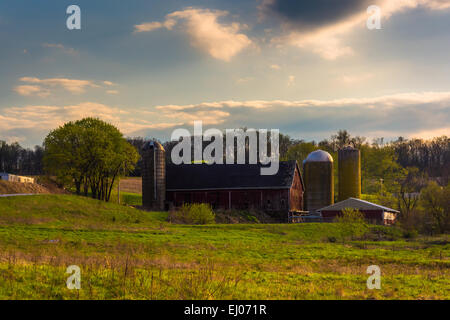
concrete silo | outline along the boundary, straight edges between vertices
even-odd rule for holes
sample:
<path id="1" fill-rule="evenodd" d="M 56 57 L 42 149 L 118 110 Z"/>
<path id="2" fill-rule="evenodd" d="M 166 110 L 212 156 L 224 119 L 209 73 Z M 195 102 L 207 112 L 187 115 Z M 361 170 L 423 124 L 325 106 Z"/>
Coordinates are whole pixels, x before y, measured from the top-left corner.
<path id="1" fill-rule="evenodd" d="M 304 178 L 305 184 L 305 209 L 312 214 L 316 213 L 316 210 L 330 205 L 334 203 L 334 187 L 333 164 L 333 158 L 329 153 L 321 150 L 317 150 L 309 154 L 303 163 Z"/>
<path id="2" fill-rule="evenodd" d="M 338 195 L 339 201 L 345 200 L 351 197 L 361 199 L 361 160 L 360 151 L 350 146 L 342 148 L 338 152 L 338 183 L 339 193 Z"/>
<path id="3" fill-rule="evenodd" d="M 165 153 L 163 146 L 159 143 L 154 141 L 149 141 L 143 147 L 143 152 L 142 159 L 143 157 L 142 180 L 142 201 L 144 207 L 156 210 L 165 210 L 166 186 L 166 176 Z"/>

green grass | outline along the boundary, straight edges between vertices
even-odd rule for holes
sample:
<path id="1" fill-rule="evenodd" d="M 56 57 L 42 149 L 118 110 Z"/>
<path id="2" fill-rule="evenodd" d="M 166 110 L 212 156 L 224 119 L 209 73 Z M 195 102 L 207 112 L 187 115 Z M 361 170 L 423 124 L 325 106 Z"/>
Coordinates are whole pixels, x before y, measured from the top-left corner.
<path id="1" fill-rule="evenodd" d="M 121 191 L 120 194 L 120 204 L 131 206 L 142 206 L 142 195 L 137 193 L 125 192 Z M 117 190 L 112 190 L 111 195 L 110 202 L 118 204 L 118 199 Z"/>
<path id="2" fill-rule="evenodd" d="M 169 224 L 166 212 L 144 212 L 128 206 L 106 203 L 87 198 L 67 195 L 43 195 L 28 197 L 0 199 L 0 299 L 43 299 L 306 299 L 450 299 L 450 245 L 447 236 L 409 240 L 399 238 L 389 228 L 370 226 L 349 229 L 338 224 L 247 224 L 195 226 Z M 65 272 L 66 267 L 73 264 L 81 266 L 82 290 L 68 290 L 64 284 L 68 276 Z M 366 267 L 374 264 L 380 266 L 382 274 L 382 290 L 368 290 L 366 286 Z M 374 235 L 381 232 L 399 239 L 393 241 L 376 241 Z"/>

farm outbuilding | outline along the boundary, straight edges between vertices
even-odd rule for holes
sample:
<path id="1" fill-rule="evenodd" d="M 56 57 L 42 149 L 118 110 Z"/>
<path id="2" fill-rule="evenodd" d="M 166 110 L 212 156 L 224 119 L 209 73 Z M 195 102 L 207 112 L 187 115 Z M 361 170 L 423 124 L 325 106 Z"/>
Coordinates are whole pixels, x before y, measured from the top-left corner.
<path id="1" fill-rule="evenodd" d="M 376 224 L 389 225 L 394 224 L 399 211 L 363 200 L 354 198 L 350 198 L 345 200 L 344 200 L 327 207 L 318 210 L 322 217 L 322 220 L 326 222 L 331 222 L 337 217 L 341 215 L 343 210 L 348 208 L 353 209 L 360 211 L 368 222 Z"/>
<path id="2" fill-rule="evenodd" d="M 193 164 L 171 165 L 166 167 L 167 179 L 166 200 L 171 205 L 177 207 L 185 203 L 209 203 L 213 209 L 238 210 L 260 210 L 282 221 L 287 221 L 288 212 L 302 212 L 303 204 L 304 183 L 296 161 L 280 162 L 278 174 L 272 175 L 260 175 L 261 164 L 229 164 L 225 165 L 217 164 Z"/>
<path id="3" fill-rule="evenodd" d="M 7 173 L 0 173 L 0 180 L 8 181 L 11 182 L 30 183 L 34 183 L 34 179 L 29 177 L 15 175 Z"/>

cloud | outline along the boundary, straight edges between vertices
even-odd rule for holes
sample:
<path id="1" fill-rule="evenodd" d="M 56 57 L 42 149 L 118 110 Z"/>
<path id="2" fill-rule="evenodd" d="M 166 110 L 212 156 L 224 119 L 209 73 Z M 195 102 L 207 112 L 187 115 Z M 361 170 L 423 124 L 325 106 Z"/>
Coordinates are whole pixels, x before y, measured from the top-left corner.
<path id="1" fill-rule="evenodd" d="M 193 105 L 174 105 L 156 106 L 155 108 L 160 115 L 168 119 L 182 119 L 186 123 L 192 123 L 197 120 L 202 120 L 204 124 L 210 125 L 223 123 L 230 115 L 230 112 L 220 110 L 216 110 L 223 108 L 222 102 L 215 102 L 213 103 L 204 103 Z"/>
<path id="2" fill-rule="evenodd" d="M 289 23 L 299 29 L 305 30 L 312 29 L 331 24 L 347 18 L 356 12 L 365 10 L 368 6 L 372 4 L 373 0 L 341 0 L 337 1 L 323 0 L 306 1 L 298 0 L 265 0 L 262 4 L 261 8 L 265 14 L 274 14 L 285 23 Z"/>
<path id="3" fill-rule="evenodd" d="M 87 87 L 96 88 L 100 86 L 89 80 L 82 80 L 63 78 L 57 78 L 41 79 L 34 77 L 23 77 L 18 80 L 24 82 L 45 85 L 51 87 L 61 87 L 70 92 L 78 94 L 80 93 L 84 93 Z"/>
<path id="4" fill-rule="evenodd" d="M 446 135 L 450 136 L 450 92 L 411 92 L 368 98 L 354 98 L 327 100 L 259 100 L 237 101 L 232 100 L 183 105 L 161 105 L 148 108 L 134 108 L 124 109 L 94 102 L 86 102 L 74 105 L 53 106 L 49 105 L 30 105 L 3 109 L 0 113 L 0 137 L 26 137 L 25 142 L 34 141 L 39 144 L 50 130 L 68 121 L 80 119 L 84 117 L 98 117 L 115 125 L 127 136 L 157 136 L 169 139 L 171 130 L 177 127 L 192 125 L 193 121 L 202 120 L 205 126 L 221 128 L 256 128 L 279 129 L 293 137 L 312 140 L 318 140 L 329 137 L 340 129 L 347 129 L 350 133 L 371 138 L 377 137 L 394 138 L 400 136 L 409 137 L 430 138 L 434 136 Z"/>
<path id="5" fill-rule="evenodd" d="M 11 107 L 0 110 L 0 140 L 13 137 L 21 137 L 21 139 L 26 145 L 41 144 L 44 138 L 49 131 L 69 121 L 73 121 L 81 119 L 85 117 L 97 117 L 115 125 L 126 135 L 130 136 L 135 135 L 146 136 L 149 131 L 155 131 L 168 130 L 173 127 L 180 126 L 190 121 L 190 117 L 195 117 L 192 114 L 178 117 L 174 115 L 160 116 L 161 112 L 156 115 L 150 115 L 144 110 L 139 109 L 127 110 L 95 102 L 84 102 L 79 104 L 58 106 L 50 105 L 29 105 L 18 107 Z"/>
<path id="6" fill-rule="evenodd" d="M 168 18 L 167 20 L 162 23 L 158 22 L 154 22 L 144 23 L 139 25 L 135 25 L 135 33 L 146 32 L 148 32 L 159 29 L 164 27 L 165 28 L 169 30 L 170 30 L 175 26 L 176 22 L 174 19 Z"/>
<path id="7" fill-rule="evenodd" d="M 274 17 L 282 22 L 283 35 L 272 38 L 272 42 L 278 46 L 288 45 L 311 51 L 328 60 L 333 60 L 345 56 L 352 56 L 355 50 L 345 43 L 345 37 L 356 30 L 364 30 L 368 16 L 366 9 L 374 2 L 369 0 L 345 0 L 335 1 L 321 0 L 309 1 L 287 0 L 264 0 L 260 8 L 261 15 L 267 19 Z M 388 19 L 393 15 L 408 9 L 422 8 L 432 10 L 445 10 L 450 8 L 450 2 L 446 0 L 380 0 L 376 4 L 381 8 L 382 20 Z"/>
<path id="8" fill-rule="evenodd" d="M 336 107 L 334 108 L 349 106 L 366 106 L 371 107 L 378 106 L 379 108 L 386 107 L 400 107 L 418 104 L 430 104 L 450 101 L 450 92 L 412 92 L 410 93 L 403 93 L 370 98 L 350 98 L 330 100 L 301 100 L 297 101 L 281 100 L 259 100 L 237 101 L 231 100 L 215 102 L 206 102 L 197 104 L 181 105 L 161 105 L 154 107 L 158 110 L 166 112 L 192 110 L 225 109 L 229 108 L 266 109 L 275 108 L 273 109 L 284 108 L 303 108 L 312 107 L 316 108 L 325 107 Z"/>
<path id="9" fill-rule="evenodd" d="M 90 102 L 85 102 L 76 105 L 58 106 L 34 105 L 29 105 L 22 107 L 13 107 L 3 110 L 4 118 L 8 119 L 9 122 L 2 123 L 3 128 L 12 128 L 18 126 L 26 128 L 50 128 L 58 126 L 68 121 L 79 119 L 86 117 L 99 117 L 108 121 L 116 122 L 120 120 L 120 115 L 125 114 L 122 110 L 98 103 Z"/>
<path id="10" fill-rule="evenodd" d="M 48 43 L 44 43 L 43 42 L 42 47 L 49 48 L 55 48 L 60 50 L 65 53 L 69 55 L 77 55 L 78 53 L 74 48 L 70 48 L 63 46 L 65 45 L 59 44 Z"/>
<path id="11" fill-rule="evenodd" d="M 236 22 L 228 23 L 222 23 L 217 20 L 230 14 L 226 11 L 204 9 L 192 8 L 191 7 L 181 11 L 176 11 L 167 15 L 165 22 L 151 22 L 135 25 L 135 33 L 148 32 L 163 28 L 171 30 L 178 24 L 182 25 L 180 29 L 187 34 L 193 47 L 197 48 L 218 60 L 228 61 L 243 50 L 251 45 L 252 41 L 244 34 L 239 31 L 246 28 L 246 26 Z"/>
<path id="12" fill-rule="evenodd" d="M 188 123 L 192 124 L 195 120 L 200 120 L 206 125 L 215 125 L 223 123 L 230 116 L 229 112 L 214 110 L 204 111 L 182 112 L 172 112 L 165 115 L 168 118 L 179 119 L 183 119 L 184 123 Z"/>
<path id="13" fill-rule="evenodd" d="M 23 77 L 18 80 L 27 83 L 27 85 L 20 85 L 15 87 L 14 90 L 17 93 L 23 96 L 33 96 L 46 97 L 50 95 L 51 93 L 50 89 L 59 87 L 74 94 L 80 94 L 85 92 L 87 88 L 98 88 L 102 87 L 102 85 L 107 87 L 116 86 L 117 84 L 110 81 L 105 80 L 100 84 L 95 83 L 94 81 L 88 80 L 84 80 L 64 78 L 54 78 L 42 79 L 35 77 Z M 106 93 L 111 94 L 117 94 L 120 93 L 116 90 L 107 90 Z"/>
<path id="14" fill-rule="evenodd" d="M 35 95 L 41 97 L 46 97 L 50 95 L 50 91 L 39 86 L 33 85 L 23 85 L 19 86 L 15 86 L 14 91 L 20 95 L 24 96 L 28 96 Z"/>
<path id="15" fill-rule="evenodd" d="M 228 128 L 246 127 L 263 128 L 279 128 L 284 132 L 299 138 L 320 139 L 328 137 L 340 129 L 345 128 L 356 134 L 372 137 L 383 135 L 387 137 L 410 136 L 420 136 L 420 132 L 426 132 L 430 131 L 450 134 L 450 92 L 424 92 L 416 93 L 412 92 L 369 98 L 355 98 L 328 100 L 302 100 L 298 101 L 278 100 L 221 101 L 186 105 L 175 105 L 157 106 L 155 109 L 179 116 L 194 115 L 198 120 L 202 120 L 202 115 L 215 114 L 217 123 Z"/>
<path id="16" fill-rule="evenodd" d="M 144 32 L 149 32 L 154 30 L 159 29 L 163 27 L 163 24 L 159 22 L 148 22 L 150 23 L 145 23 L 133 26 L 135 27 L 135 33 Z"/>

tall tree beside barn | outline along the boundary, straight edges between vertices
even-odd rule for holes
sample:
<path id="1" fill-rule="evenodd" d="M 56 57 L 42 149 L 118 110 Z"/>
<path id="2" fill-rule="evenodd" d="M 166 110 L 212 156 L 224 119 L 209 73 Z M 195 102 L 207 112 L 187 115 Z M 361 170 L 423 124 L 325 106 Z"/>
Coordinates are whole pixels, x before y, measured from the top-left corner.
<path id="1" fill-rule="evenodd" d="M 135 148 L 125 139 L 120 131 L 114 126 L 96 118 L 86 118 L 81 120 L 67 123 L 49 133 L 44 142 L 44 163 L 45 171 L 49 174 L 55 175 L 62 184 L 68 185 L 73 184 L 77 193 L 88 195 L 89 190 L 93 198 L 109 201 L 113 185 L 117 178 L 121 175 L 126 174 L 133 170 L 139 156 Z"/>

